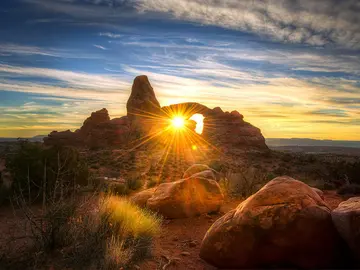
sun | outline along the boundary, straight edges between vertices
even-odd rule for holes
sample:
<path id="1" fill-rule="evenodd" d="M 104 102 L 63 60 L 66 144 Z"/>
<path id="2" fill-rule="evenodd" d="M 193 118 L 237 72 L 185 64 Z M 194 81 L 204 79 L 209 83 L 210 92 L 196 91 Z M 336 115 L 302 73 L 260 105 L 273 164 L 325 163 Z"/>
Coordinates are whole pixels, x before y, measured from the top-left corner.
<path id="1" fill-rule="evenodd" d="M 184 118 L 180 116 L 178 116 L 174 117 L 171 121 L 172 127 L 176 129 L 182 129 L 185 125 L 185 120 Z"/>

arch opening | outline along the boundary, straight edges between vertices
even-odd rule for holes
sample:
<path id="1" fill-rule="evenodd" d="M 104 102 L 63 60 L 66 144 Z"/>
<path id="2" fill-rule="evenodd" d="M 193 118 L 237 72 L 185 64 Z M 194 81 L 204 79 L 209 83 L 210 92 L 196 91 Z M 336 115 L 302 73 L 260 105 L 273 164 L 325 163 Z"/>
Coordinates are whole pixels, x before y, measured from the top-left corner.
<path id="1" fill-rule="evenodd" d="M 203 121 L 205 117 L 201 114 L 196 114 L 192 115 L 189 119 L 195 121 L 196 123 L 196 125 L 195 132 L 199 134 L 202 134 L 204 126 L 204 125 Z"/>

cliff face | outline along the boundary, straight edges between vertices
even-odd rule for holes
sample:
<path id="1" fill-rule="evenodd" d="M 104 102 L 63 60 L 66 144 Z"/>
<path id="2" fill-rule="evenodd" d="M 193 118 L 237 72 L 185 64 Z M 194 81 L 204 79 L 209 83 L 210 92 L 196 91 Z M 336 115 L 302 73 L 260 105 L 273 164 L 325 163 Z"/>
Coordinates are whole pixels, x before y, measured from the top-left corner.
<path id="1" fill-rule="evenodd" d="M 219 107 L 211 109 L 202 104 L 190 102 L 161 107 L 157 99 L 154 91 L 147 77 L 143 75 L 135 78 L 132 88 L 131 94 L 127 103 L 127 116 L 110 120 L 108 112 L 105 108 L 92 113 L 90 117 L 85 120 L 82 127 L 78 130 L 74 132 L 69 131 L 58 132 L 54 131 L 47 136 L 44 140 L 45 144 L 51 145 L 58 144 L 63 144 L 84 147 L 96 147 L 119 146 L 127 147 L 130 141 L 138 138 L 152 134 L 157 131 L 162 130 L 168 123 L 169 118 L 173 115 L 181 114 L 184 118 L 188 119 L 195 114 L 202 114 L 204 117 L 204 126 L 202 136 L 208 142 L 216 146 L 223 147 L 238 147 L 260 149 L 268 149 L 265 143 L 265 140 L 261 133 L 260 129 L 243 120 L 243 115 L 236 111 L 229 112 L 225 112 Z M 196 125 L 190 119 L 189 124 L 190 130 L 194 130 Z"/>

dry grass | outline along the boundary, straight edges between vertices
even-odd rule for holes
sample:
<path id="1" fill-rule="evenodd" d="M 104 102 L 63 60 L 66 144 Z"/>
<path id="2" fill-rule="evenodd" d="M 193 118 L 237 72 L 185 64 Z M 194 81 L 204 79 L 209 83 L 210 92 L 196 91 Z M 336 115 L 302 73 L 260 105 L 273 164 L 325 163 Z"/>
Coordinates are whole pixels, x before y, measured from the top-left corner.
<path id="1" fill-rule="evenodd" d="M 31 241 L 24 251 L 11 258 L 6 254 L 0 254 L 0 268 L 11 269 L 17 268 L 22 269 L 27 266 L 33 269 L 48 269 L 52 267 L 56 269 L 127 269 L 150 255 L 152 239 L 160 232 L 161 221 L 158 216 L 136 206 L 123 198 L 109 195 L 99 195 L 99 197 L 83 198 L 76 202 L 76 208 L 73 201 L 66 204 L 66 200 L 58 204 L 56 208 L 50 208 L 40 216 L 31 216 L 31 212 L 26 213 L 34 224 L 28 237 L 37 241 Z M 29 234 L 29 231 L 24 233 Z"/>
<path id="2" fill-rule="evenodd" d="M 101 210 L 101 216 L 109 215 L 109 220 L 114 227 L 118 227 L 126 233 L 130 235 L 135 238 L 142 237 L 152 237 L 156 235 L 160 232 L 160 218 L 154 214 L 144 209 L 138 207 L 129 201 L 125 199 L 114 196 L 110 196 L 105 200 Z"/>

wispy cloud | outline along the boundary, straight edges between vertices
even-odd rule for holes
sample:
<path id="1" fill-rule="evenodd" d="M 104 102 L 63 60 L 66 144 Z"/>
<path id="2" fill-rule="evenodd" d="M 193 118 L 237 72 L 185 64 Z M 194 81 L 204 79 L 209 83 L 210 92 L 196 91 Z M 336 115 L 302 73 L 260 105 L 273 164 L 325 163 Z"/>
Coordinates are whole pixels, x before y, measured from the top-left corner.
<path id="1" fill-rule="evenodd" d="M 105 47 L 100 45 L 94 44 L 93 46 L 99 49 L 103 50 L 107 50 L 109 49 Z"/>
<path id="2" fill-rule="evenodd" d="M 288 0 L 280 1 L 270 1 L 266 0 L 252 1 L 240 1 L 226 0 L 222 1 L 210 0 L 136 0 L 137 7 L 140 12 L 152 11 L 172 14 L 175 18 L 199 23 L 209 25 L 214 25 L 222 27 L 254 33 L 264 36 L 268 36 L 278 41 L 290 43 L 305 43 L 315 46 L 321 46 L 332 43 L 350 48 L 360 48 L 360 19 L 358 15 L 360 8 L 357 0 L 352 0 L 343 1 L 329 0 L 309 1 L 311 0 L 295 1 Z"/>
<path id="3" fill-rule="evenodd" d="M 64 82 L 68 86 L 75 87 L 79 89 L 89 89 L 101 91 L 105 94 L 107 92 L 114 92 L 125 89 L 129 88 L 130 82 L 123 80 L 119 75 L 115 76 L 108 75 L 92 74 L 81 72 L 68 71 L 64 70 L 43 68 L 27 67 L 21 67 L 17 66 L 5 65 L 0 64 L 0 73 L 4 79 L 6 77 L 10 78 L 14 76 L 30 77 L 37 78 L 48 78 L 57 80 L 60 82 Z"/>
<path id="4" fill-rule="evenodd" d="M 24 45 L 9 43 L 0 43 L 0 53 L 9 56 L 14 55 L 12 54 L 19 55 L 23 55 L 25 56 L 30 55 L 34 55 L 50 57 L 64 58 L 75 59 L 83 59 L 81 58 L 94 59 L 101 57 L 93 53 L 85 53 L 82 51 L 74 49 L 70 50 L 55 48 L 47 48 L 35 46 Z"/>
<path id="5" fill-rule="evenodd" d="M 116 39 L 122 37 L 122 35 L 109 32 L 103 32 L 99 33 L 100 36 L 104 36 L 110 38 Z"/>

